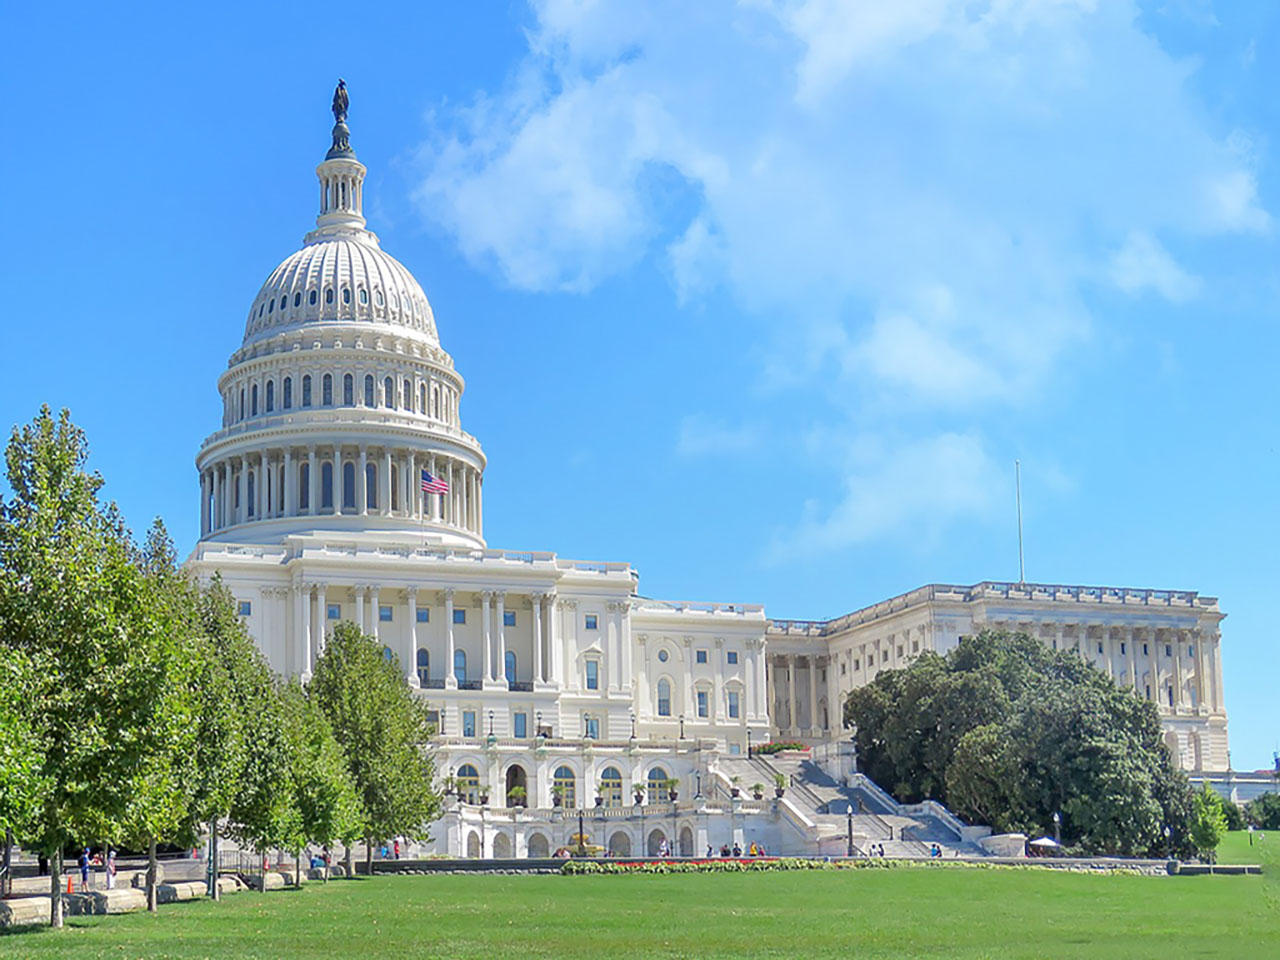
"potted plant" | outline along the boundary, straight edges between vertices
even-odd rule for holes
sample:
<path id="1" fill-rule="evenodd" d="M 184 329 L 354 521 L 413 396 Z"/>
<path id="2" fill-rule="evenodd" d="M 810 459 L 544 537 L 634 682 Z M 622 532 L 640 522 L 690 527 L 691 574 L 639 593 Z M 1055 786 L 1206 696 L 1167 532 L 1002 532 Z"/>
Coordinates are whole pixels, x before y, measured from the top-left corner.
<path id="1" fill-rule="evenodd" d="M 477 788 L 481 805 L 486 805 L 489 803 L 490 793 L 489 787 L 487 783 L 480 783 Z"/>
<path id="2" fill-rule="evenodd" d="M 738 798 L 741 792 L 740 788 L 741 782 L 741 777 L 736 775 L 731 778 L 731 796 L 734 798 Z"/>
<path id="3" fill-rule="evenodd" d="M 634 788 L 634 796 L 635 802 L 638 806 L 643 803 L 646 790 L 644 785 L 637 783 Z"/>
<path id="4" fill-rule="evenodd" d="M 669 778 L 665 781 L 664 785 L 667 790 L 669 799 L 672 803 L 678 800 L 679 779 L 675 778 Z"/>
<path id="5" fill-rule="evenodd" d="M 599 807 L 603 806 L 604 802 L 605 785 L 602 783 L 597 785 L 597 793 L 595 797 L 595 806 Z"/>
<path id="6" fill-rule="evenodd" d="M 450 775 L 444 779 L 444 791 L 445 795 L 453 795 L 456 790 L 456 781 L 454 776 Z"/>
<path id="7" fill-rule="evenodd" d="M 754 783 L 750 788 L 754 799 L 758 801 L 762 799 L 765 786 L 761 783 Z"/>
<path id="8" fill-rule="evenodd" d="M 521 786 L 514 786 L 508 792 L 508 805 L 512 807 L 526 807 L 527 792 L 526 788 Z"/>
<path id="9" fill-rule="evenodd" d="M 563 804 L 563 797 L 565 792 L 565 788 L 559 784 L 552 787 L 552 801 L 554 807 L 561 807 Z"/>
<path id="10" fill-rule="evenodd" d="M 785 775 L 781 773 L 774 773 L 775 795 L 778 798 L 783 797 L 787 783 L 787 779 Z"/>

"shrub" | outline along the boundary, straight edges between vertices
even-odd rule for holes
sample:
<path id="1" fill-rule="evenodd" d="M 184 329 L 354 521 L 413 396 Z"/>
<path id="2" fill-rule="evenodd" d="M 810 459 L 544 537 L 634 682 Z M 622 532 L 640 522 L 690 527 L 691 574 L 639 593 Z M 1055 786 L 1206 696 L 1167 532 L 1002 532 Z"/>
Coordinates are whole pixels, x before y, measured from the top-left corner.
<path id="1" fill-rule="evenodd" d="M 777 742 L 770 742 L 760 746 L 752 748 L 752 754 L 768 755 L 775 754 L 781 751 L 786 750 L 808 751 L 810 746 L 797 742 L 789 742 L 779 741 Z"/>

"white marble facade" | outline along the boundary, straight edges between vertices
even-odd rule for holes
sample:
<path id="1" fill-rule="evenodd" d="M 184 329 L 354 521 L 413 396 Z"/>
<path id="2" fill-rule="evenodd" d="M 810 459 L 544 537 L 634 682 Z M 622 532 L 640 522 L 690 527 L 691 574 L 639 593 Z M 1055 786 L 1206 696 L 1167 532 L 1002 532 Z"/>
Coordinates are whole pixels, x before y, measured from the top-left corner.
<path id="1" fill-rule="evenodd" d="M 569 561 L 550 553 L 489 549 L 483 526 L 484 452 L 460 422 L 464 381 L 440 343 L 431 306 L 409 270 L 382 251 L 361 214 L 364 174 L 339 121 L 330 153 L 319 167 L 320 213 L 303 246 L 275 269 L 252 302 L 241 346 L 220 378 L 221 426 L 203 442 L 197 459 L 201 537 L 187 564 L 204 580 L 218 573 L 234 594 L 249 629 L 276 671 L 307 678 L 333 624 L 351 620 L 379 639 L 439 718 L 438 762 L 442 775 L 471 770 L 495 791 L 517 784 L 528 789 L 529 810 L 492 814 L 465 802 L 452 802 L 437 841 L 453 853 L 555 849 L 566 829 L 551 794 L 557 772 L 573 771 L 575 803 L 592 806 L 604 772 L 626 798 L 657 769 L 686 797 L 663 814 L 604 803 L 598 817 L 619 821 L 604 839 L 638 852 L 659 832 L 674 849 L 750 839 L 803 850 L 803 823 L 790 812 L 728 804 L 728 781 L 717 768 L 774 736 L 817 743 L 841 739 L 840 710 L 846 691 L 925 649 L 946 650 L 962 634 L 986 624 L 1016 625 L 1073 648 L 1155 699 L 1186 766 L 1225 767 L 1226 738 L 1216 602 L 1192 594 L 993 584 L 964 587 L 931 586 L 831 622 L 769 621 L 759 604 L 658 602 L 638 596 L 638 575 L 628 564 Z M 447 494 L 423 494 L 422 471 L 447 483 Z"/>

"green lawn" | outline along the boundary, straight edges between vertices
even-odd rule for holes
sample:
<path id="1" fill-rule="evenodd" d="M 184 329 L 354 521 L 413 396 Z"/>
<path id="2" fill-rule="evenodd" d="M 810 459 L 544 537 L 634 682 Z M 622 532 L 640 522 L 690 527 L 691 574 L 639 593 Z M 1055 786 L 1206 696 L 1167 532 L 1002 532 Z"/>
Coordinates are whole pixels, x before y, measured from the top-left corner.
<path id="1" fill-rule="evenodd" d="M 73 919 L 62 933 L 40 930 L 0 936 L 0 957 L 244 958 L 347 957 L 376 960 L 404 957 L 731 957 L 1113 957 L 1280 957 L 1280 887 L 1272 877 L 1153 878 L 950 868 L 627 877 L 493 876 L 389 877 L 308 885 L 303 891 L 237 894 L 219 904 L 196 902 L 165 906 L 159 914 Z"/>

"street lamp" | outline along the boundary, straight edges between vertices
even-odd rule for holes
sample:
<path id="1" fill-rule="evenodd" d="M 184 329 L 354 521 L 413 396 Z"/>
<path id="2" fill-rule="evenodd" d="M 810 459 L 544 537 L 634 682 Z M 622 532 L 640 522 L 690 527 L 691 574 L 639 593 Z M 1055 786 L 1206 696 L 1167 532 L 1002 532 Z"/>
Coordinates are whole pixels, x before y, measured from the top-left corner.
<path id="1" fill-rule="evenodd" d="M 752 736 L 750 728 L 748 727 L 746 732 L 747 748 L 747 758 L 750 759 L 752 754 L 751 737 Z"/>
<path id="2" fill-rule="evenodd" d="M 636 738 L 636 716 L 634 712 L 630 712 L 631 733 L 630 738 L 633 742 Z"/>
<path id="3" fill-rule="evenodd" d="M 489 735 L 491 738 L 494 734 L 493 728 L 494 720 L 494 711 L 490 709 L 489 714 Z"/>
<path id="4" fill-rule="evenodd" d="M 1060 831 L 1061 821 L 1061 817 L 1060 812 L 1055 811 L 1052 818 L 1054 825 L 1054 841 L 1060 845 L 1061 841 L 1061 835 Z"/>
<path id="5" fill-rule="evenodd" d="M 584 816 L 584 811 L 580 806 L 578 813 L 578 817 L 579 833 L 578 837 L 579 841 L 579 856 L 585 856 Z"/>
<path id="6" fill-rule="evenodd" d="M 536 711 L 535 715 L 536 727 L 536 737 L 539 738 L 543 737 L 542 730 L 542 722 L 541 724 L 542 715 L 542 711 Z"/>
<path id="7" fill-rule="evenodd" d="M 694 799 L 702 799 L 701 784 L 701 773 L 700 770 L 695 771 L 696 783 L 696 789 Z"/>
<path id="8" fill-rule="evenodd" d="M 846 856 L 851 857 L 854 855 L 853 839 L 853 815 L 854 809 L 851 802 L 847 807 L 847 847 Z"/>
<path id="9" fill-rule="evenodd" d="M 684 739 L 684 728 L 685 718 L 683 714 L 678 716 L 679 724 L 679 739 L 682 740 Z"/>

